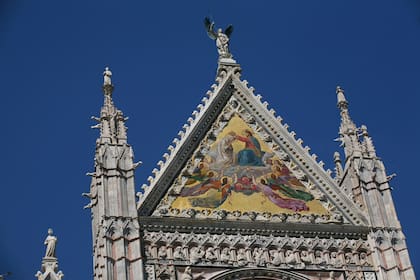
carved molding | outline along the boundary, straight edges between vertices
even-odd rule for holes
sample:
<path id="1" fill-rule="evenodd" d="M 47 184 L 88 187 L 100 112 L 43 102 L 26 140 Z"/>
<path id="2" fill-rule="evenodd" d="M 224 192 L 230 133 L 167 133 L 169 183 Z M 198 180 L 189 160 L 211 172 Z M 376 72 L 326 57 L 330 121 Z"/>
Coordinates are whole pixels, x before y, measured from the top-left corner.
<path id="1" fill-rule="evenodd" d="M 272 236 L 244 235 L 239 234 L 233 235 L 222 234 L 218 235 L 170 232 L 153 232 L 145 230 L 143 234 L 144 245 L 147 264 L 160 264 L 205 266 L 220 267 L 276 267 L 286 269 L 303 269 L 318 270 L 349 269 L 357 271 L 368 271 L 372 269 L 370 251 L 366 240 L 358 240 L 323 238 L 312 238 L 281 236 L 276 237 Z"/>
<path id="2" fill-rule="evenodd" d="M 370 231 L 368 227 L 347 225 L 325 224 L 284 223 L 267 223 L 263 221 L 254 221 L 250 223 L 249 221 L 235 221 L 213 220 L 195 219 L 172 217 L 139 217 L 139 222 L 141 226 L 142 230 L 156 231 L 193 233 L 228 234 L 235 234 L 239 233 L 245 235 L 252 235 L 254 234 L 267 236 L 271 235 L 276 236 L 301 236 L 313 238 L 336 238 L 341 239 L 345 238 L 352 239 L 361 239 L 366 240 Z"/>

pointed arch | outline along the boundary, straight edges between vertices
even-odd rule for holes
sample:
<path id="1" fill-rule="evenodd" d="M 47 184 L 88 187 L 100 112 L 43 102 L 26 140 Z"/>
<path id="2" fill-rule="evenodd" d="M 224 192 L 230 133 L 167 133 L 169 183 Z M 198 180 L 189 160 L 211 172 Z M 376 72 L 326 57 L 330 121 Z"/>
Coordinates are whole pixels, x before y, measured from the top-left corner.
<path id="1" fill-rule="evenodd" d="M 255 280 L 309 280 L 309 278 L 296 273 L 276 269 L 266 268 L 239 268 L 241 269 L 236 269 L 221 273 L 209 279 L 212 280 Z"/>

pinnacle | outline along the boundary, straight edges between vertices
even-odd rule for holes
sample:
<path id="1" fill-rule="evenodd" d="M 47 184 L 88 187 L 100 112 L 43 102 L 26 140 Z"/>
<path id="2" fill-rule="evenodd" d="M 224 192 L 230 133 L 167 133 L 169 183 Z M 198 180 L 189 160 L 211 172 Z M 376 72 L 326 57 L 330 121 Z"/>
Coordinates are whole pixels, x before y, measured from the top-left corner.
<path id="1" fill-rule="evenodd" d="M 125 126 L 125 122 L 128 118 L 124 117 L 122 111 L 117 109 L 114 104 L 112 99 L 112 95 L 114 88 L 114 86 L 111 81 L 112 73 L 109 67 L 105 67 L 103 74 L 103 84 L 102 88 L 104 93 L 104 103 L 101 109 L 100 117 L 91 117 L 99 123 L 91 127 L 100 129 L 100 138 L 102 142 L 113 143 L 126 143 L 127 138 L 126 133 L 127 128 Z"/>
<path id="2" fill-rule="evenodd" d="M 348 103 L 346 99 L 344 94 L 344 90 L 339 86 L 336 87 L 337 101 L 337 105 L 340 109 L 344 107 L 347 107 Z"/>

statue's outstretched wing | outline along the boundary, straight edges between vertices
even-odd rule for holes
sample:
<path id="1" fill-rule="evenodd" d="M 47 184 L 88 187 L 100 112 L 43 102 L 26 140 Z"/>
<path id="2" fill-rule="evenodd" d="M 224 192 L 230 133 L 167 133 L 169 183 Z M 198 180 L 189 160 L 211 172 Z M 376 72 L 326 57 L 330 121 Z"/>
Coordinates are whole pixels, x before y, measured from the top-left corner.
<path id="1" fill-rule="evenodd" d="M 217 38 L 217 34 L 214 31 L 214 22 L 213 22 L 207 17 L 205 17 L 204 22 L 204 26 L 205 24 L 206 31 L 209 37 L 214 40 Z"/>
<path id="2" fill-rule="evenodd" d="M 230 25 L 225 29 L 224 34 L 225 34 L 230 38 L 231 35 L 233 31 L 233 25 Z"/>

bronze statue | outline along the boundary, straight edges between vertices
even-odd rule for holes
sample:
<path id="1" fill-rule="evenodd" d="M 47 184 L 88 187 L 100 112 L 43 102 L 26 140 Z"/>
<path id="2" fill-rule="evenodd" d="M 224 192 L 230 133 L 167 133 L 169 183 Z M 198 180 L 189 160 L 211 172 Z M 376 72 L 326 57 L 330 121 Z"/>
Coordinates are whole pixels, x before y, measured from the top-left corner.
<path id="1" fill-rule="evenodd" d="M 216 41 L 216 44 L 220 58 L 232 58 L 232 55 L 229 50 L 229 40 L 231 35 L 233 31 L 233 26 L 229 25 L 223 32 L 221 28 L 217 28 L 217 33 L 214 29 L 214 21 L 211 21 L 207 16 L 204 20 L 204 23 L 208 36 L 212 39 Z"/>

